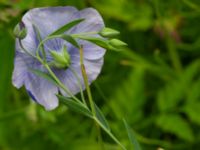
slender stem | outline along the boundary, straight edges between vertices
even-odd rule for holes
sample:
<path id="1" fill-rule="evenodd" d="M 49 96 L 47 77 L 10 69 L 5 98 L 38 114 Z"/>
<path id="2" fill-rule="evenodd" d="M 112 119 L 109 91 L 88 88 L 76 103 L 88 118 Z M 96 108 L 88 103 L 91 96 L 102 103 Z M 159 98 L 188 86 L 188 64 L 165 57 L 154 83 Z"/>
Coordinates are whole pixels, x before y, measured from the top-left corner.
<path id="1" fill-rule="evenodd" d="M 81 94 L 81 98 L 84 104 L 87 106 L 87 105 L 84 95 L 82 87 L 82 84 L 80 78 L 73 68 L 71 67 L 69 67 L 69 68 L 72 72 L 76 78 L 77 79 L 80 90 Z"/>
<path id="2" fill-rule="evenodd" d="M 65 92 L 75 100 L 80 103 L 80 100 L 72 94 L 66 86 L 59 80 L 51 69 L 48 65 L 49 64 L 44 64 L 45 68 L 47 69 L 49 73 L 60 86 Z"/>
<path id="3" fill-rule="evenodd" d="M 126 149 L 114 135 L 106 128 L 102 125 L 96 117 L 93 118 L 101 127 L 113 140 L 124 150 L 126 150 Z"/>
<path id="4" fill-rule="evenodd" d="M 55 36 L 50 36 L 41 41 L 38 46 L 36 52 L 36 56 L 39 56 L 39 52 L 40 48 L 41 47 L 45 44 L 44 43 L 51 39 L 58 38 L 60 38 L 60 35 L 53 35 Z"/>
<path id="5" fill-rule="evenodd" d="M 94 116 L 96 116 L 96 113 L 93 100 L 91 92 L 88 81 L 88 79 L 85 67 L 83 61 L 83 48 L 82 45 L 79 51 L 80 51 L 80 61 L 82 74 L 84 81 L 84 82 L 86 89 L 90 105 L 93 115 Z"/>
<path id="6" fill-rule="evenodd" d="M 33 24 L 33 27 L 36 33 L 36 35 L 40 43 L 42 40 L 42 38 L 40 34 L 39 30 L 36 25 Z M 46 62 L 46 55 L 44 47 L 44 44 L 42 44 L 42 52 L 44 60 L 45 64 Z M 39 52 L 35 54 L 37 55 L 38 56 L 39 56 Z"/>
<path id="7" fill-rule="evenodd" d="M 84 81 L 84 82 L 86 89 L 89 101 L 93 116 L 94 117 L 96 118 L 96 113 L 93 100 L 91 92 L 88 81 L 88 79 L 84 64 L 83 59 L 83 48 L 81 45 L 80 52 L 80 61 L 82 74 Z M 97 121 L 96 124 L 96 128 L 98 133 L 98 137 L 100 144 L 101 149 L 103 150 L 103 145 L 101 135 L 101 131 L 99 127 L 99 123 Z"/>
<path id="8" fill-rule="evenodd" d="M 32 53 L 25 49 L 22 43 L 21 39 L 18 39 L 20 47 L 22 48 L 24 52 L 28 54 L 29 56 L 33 56 L 32 57 L 37 59 L 37 57 L 32 54 Z"/>
<path id="9" fill-rule="evenodd" d="M 75 38 L 81 35 L 81 36 L 84 35 L 82 36 L 87 35 L 91 35 L 98 34 L 98 32 L 87 32 L 83 33 L 75 34 L 70 35 Z"/>
<path id="10" fill-rule="evenodd" d="M 83 47 L 82 45 L 79 51 L 80 51 L 80 57 L 81 69 L 84 81 L 86 88 L 86 89 L 88 96 L 89 101 L 93 116 L 94 121 L 113 139 L 123 150 L 127 150 L 126 149 L 114 135 L 106 128 L 104 127 L 106 126 L 102 125 L 98 118 L 96 116 L 96 112 L 92 96 L 90 88 L 88 83 L 88 79 L 85 68 L 83 61 Z M 99 138 L 101 138 L 100 136 Z"/>

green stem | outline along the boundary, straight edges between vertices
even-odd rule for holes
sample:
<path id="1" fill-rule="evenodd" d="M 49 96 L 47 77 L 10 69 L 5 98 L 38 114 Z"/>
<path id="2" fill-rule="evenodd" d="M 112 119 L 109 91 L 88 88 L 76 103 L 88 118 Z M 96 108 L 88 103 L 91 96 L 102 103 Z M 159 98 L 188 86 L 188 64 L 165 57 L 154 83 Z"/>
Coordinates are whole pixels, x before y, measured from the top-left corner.
<path id="1" fill-rule="evenodd" d="M 83 78 L 87 93 L 89 101 L 93 116 L 96 116 L 96 113 L 94 104 L 90 88 L 89 86 L 87 74 L 85 68 L 83 61 L 83 50 L 82 45 L 79 51 L 80 51 L 80 61 L 82 74 Z"/>
<path id="2" fill-rule="evenodd" d="M 86 32 L 84 33 L 74 34 L 70 35 L 75 38 L 81 36 L 87 35 L 91 35 L 98 34 L 98 32 Z"/>
<path id="3" fill-rule="evenodd" d="M 42 37 L 41 36 L 39 30 L 36 25 L 33 24 L 33 27 L 36 33 L 36 35 L 40 43 L 42 41 Z M 44 60 L 45 64 L 46 62 L 46 55 L 43 43 L 42 45 L 42 52 Z M 36 52 L 36 56 L 39 56 L 39 51 L 38 54 L 36 50 Z"/>
<path id="4" fill-rule="evenodd" d="M 80 103 L 80 100 L 72 94 L 66 86 L 59 80 L 51 69 L 48 65 L 49 64 L 43 64 L 48 71 L 49 73 L 58 84 L 67 94 L 75 100 Z"/>
<path id="5" fill-rule="evenodd" d="M 97 122 L 101 127 L 111 138 L 112 139 L 124 150 L 126 150 L 126 149 L 116 137 L 106 128 L 103 126 L 105 125 L 103 125 L 99 122 L 98 118 L 94 117 L 92 118 L 96 121 L 94 122 Z"/>
<path id="6" fill-rule="evenodd" d="M 82 84 L 80 78 L 77 74 L 73 68 L 69 67 L 69 68 L 72 72 L 76 78 L 77 79 L 80 90 L 81 94 L 81 98 L 84 104 L 87 106 L 87 105 L 84 95 L 82 87 Z"/>
<path id="7" fill-rule="evenodd" d="M 22 48 L 22 50 L 30 56 L 31 56 L 36 59 L 38 58 L 32 54 L 32 53 L 25 49 L 23 45 L 21 40 L 19 39 L 18 39 L 20 47 Z"/>
<path id="8" fill-rule="evenodd" d="M 42 47 L 45 43 L 46 42 L 51 39 L 58 38 L 60 38 L 60 35 L 53 35 L 55 36 L 51 36 L 46 38 L 40 42 L 37 48 L 36 52 L 36 56 L 39 57 L 39 53 L 40 47 Z"/>
<path id="9" fill-rule="evenodd" d="M 80 51 L 80 59 L 81 69 L 84 81 L 86 88 L 86 89 L 88 96 L 89 101 L 93 116 L 94 121 L 110 136 L 123 150 L 127 150 L 126 149 L 114 135 L 103 125 L 101 123 L 96 116 L 96 112 L 92 96 L 88 81 L 88 79 L 85 68 L 83 60 L 83 48 L 82 45 L 79 51 Z M 99 138 L 101 138 L 100 136 Z"/>

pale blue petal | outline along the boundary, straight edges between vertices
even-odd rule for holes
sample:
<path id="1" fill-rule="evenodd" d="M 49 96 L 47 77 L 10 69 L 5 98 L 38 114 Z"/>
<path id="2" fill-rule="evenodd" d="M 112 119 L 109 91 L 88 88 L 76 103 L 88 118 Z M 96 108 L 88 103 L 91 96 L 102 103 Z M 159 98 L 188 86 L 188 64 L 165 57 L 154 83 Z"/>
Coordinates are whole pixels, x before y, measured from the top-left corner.
<path id="1" fill-rule="evenodd" d="M 20 88 L 24 83 L 24 78 L 25 80 L 27 76 L 25 75 L 27 75 L 28 65 L 32 64 L 33 63 L 33 59 L 29 56 L 25 54 L 20 52 L 16 52 L 14 63 L 14 70 L 12 76 L 12 82 L 15 87 Z"/>
<path id="2" fill-rule="evenodd" d="M 37 26 L 41 33 L 42 38 L 44 38 L 48 35 L 62 26 L 68 23 L 74 19 L 73 17 L 72 17 L 74 13 L 78 11 L 75 7 L 68 7 L 70 6 L 63 7 L 59 6 L 61 7 L 52 7 L 36 8 L 31 10 L 27 12 L 23 18 L 23 20 L 25 24 L 29 22 L 31 24 L 33 24 Z"/>
<path id="3" fill-rule="evenodd" d="M 38 103 L 45 107 L 46 110 L 50 110 L 55 109 L 58 105 L 58 100 L 56 96 L 57 93 L 58 95 L 58 88 L 47 80 L 43 78 L 37 76 L 31 73 L 30 72 L 27 76 L 25 83 L 25 88 L 26 88 L 28 92 L 30 92 L 33 97 L 34 97 L 37 102 Z"/>
<path id="4" fill-rule="evenodd" d="M 99 59 L 103 57 L 104 56 L 106 51 L 105 49 L 94 44 L 90 42 L 81 40 L 80 39 L 79 44 L 83 46 L 83 53 L 84 59 L 93 60 Z M 72 58 L 71 58 L 73 61 L 73 57 L 79 57 L 80 53 L 79 55 L 79 50 L 75 48 L 71 48 L 70 50 L 70 54 Z"/>
<path id="5" fill-rule="evenodd" d="M 78 12 L 77 11 L 77 15 L 78 13 L 80 18 L 84 18 L 85 20 L 76 26 L 73 31 L 70 32 L 73 33 L 77 33 L 90 32 L 94 32 L 99 31 L 104 27 L 104 23 L 102 18 L 101 16 L 95 9 L 91 8 L 87 8 L 82 10 Z"/>
<path id="6" fill-rule="evenodd" d="M 33 27 L 34 24 L 37 28 L 38 28 L 43 39 L 49 34 L 56 30 L 62 26 L 73 20 L 74 13 L 77 12 L 77 9 L 73 7 L 67 7 L 54 7 L 36 8 L 29 11 L 23 16 L 22 20 L 24 23 L 28 31 L 26 38 L 22 40 L 22 44 L 23 44 L 25 48 L 32 52 L 34 54 L 37 48 L 39 42 L 38 41 L 36 33 Z M 49 40 L 45 45 L 45 48 L 50 50 L 58 50 L 62 47 L 62 43 L 63 41 L 59 39 Z M 16 46 L 16 50 L 22 50 L 19 46 L 18 41 L 16 41 L 17 45 Z"/>
<path id="7" fill-rule="evenodd" d="M 65 85 L 70 89 L 71 93 L 76 94 L 79 92 L 80 92 L 80 86 L 77 78 L 74 74 L 70 69 L 66 69 L 68 70 L 57 71 L 55 72 L 58 77 L 64 85 Z M 84 60 L 84 63 L 86 71 L 88 77 L 89 83 L 90 84 L 96 79 L 100 72 L 103 64 L 103 59 L 99 59 L 94 61 Z M 72 63 L 71 67 L 76 73 L 81 81 L 82 88 L 85 89 L 84 83 L 81 70 L 79 61 L 75 61 L 77 62 L 76 63 Z M 71 97 L 61 89 L 60 88 L 61 93 L 66 96 L 67 96 Z M 78 60 L 78 58 L 76 59 Z"/>

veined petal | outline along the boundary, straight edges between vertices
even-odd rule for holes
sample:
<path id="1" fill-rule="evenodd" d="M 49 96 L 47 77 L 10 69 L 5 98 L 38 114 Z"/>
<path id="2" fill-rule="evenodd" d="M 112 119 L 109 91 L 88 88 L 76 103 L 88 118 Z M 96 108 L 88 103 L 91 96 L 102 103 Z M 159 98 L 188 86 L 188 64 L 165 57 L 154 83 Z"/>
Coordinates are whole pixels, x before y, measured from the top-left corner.
<path id="1" fill-rule="evenodd" d="M 33 27 L 33 25 L 37 27 L 41 35 L 42 39 L 43 39 L 48 35 L 62 26 L 73 20 L 73 14 L 78 11 L 75 7 L 71 7 L 67 6 L 68 7 L 52 7 L 36 8 L 29 11 L 23 16 L 22 20 L 24 23 L 26 27 L 28 32 L 26 38 L 22 40 L 22 43 L 26 49 L 27 49 L 33 53 L 35 52 L 39 43 L 38 39 L 37 38 L 36 32 Z M 48 49 L 58 50 L 61 48 L 62 44 L 62 40 L 56 39 L 54 39 L 49 41 L 45 44 L 45 48 Z M 21 50 L 21 48 L 17 45 L 17 50 Z"/>
<path id="2" fill-rule="evenodd" d="M 76 93 L 80 92 L 80 86 L 77 78 L 74 74 L 70 69 L 66 69 L 68 70 L 57 71 L 55 72 L 58 77 L 64 85 L 66 85 L 72 94 L 78 94 Z M 90 85 L 95 79 L 96 79 L 100 72 L 103 64 L 103 59 L 97 59 L 99 60 L 92 61 L 84 60 L 84 63 L 86 71 L 88 77 L 88 81 Z M 76 73 L 79 77 L 83 91 L 85 89 L 84 82 L 82 75 L 80 63 L 75 63 L 71 65 L 71 67 Z M 66 96 L 67 96 L 71 97 L 68 94 L 61 89 L 60 88 L 61 93 Z"/>
<path id="3" fill-rule="evenodd" d="M 92 32 L 99 31 L 104 27 L 104 23 L 102 18 L 101 16 L 95 9 L 91 8 L 87 8 L 82 10 L 78 12 L 76 13 L 78 13 L 80 18 L 84 18 L 85 20 L 76 26 L 73 31 L 70 32 L 72 33 L 77 33 Z"/>
<path id="4" fill-rule="evenodd" d="M 19 52 L 16 51 L 14 63 L 14 70 L 12 76 L 12 82 L 15 87 L 20 88 L 24 83 L 24 79 L 26 78 L 28 67 L 28 65 L 33 63 L 33 59 L 29 56 L 23 53 Z"/>
<path id="5" fill-rule="evenodd" d="M 25 81 L 25 87 L 29 93 L 33 96 L 38 103 L 45 107 L 46 110 L 50 110 L 55 109 L 58 105 L 58 100 L 56 96 L 56 95 L 58 92 L 58 88 L 51 83 L 47 80 L 43 78 L 37 76 L 31 73 L 30 73 L 26 76 L 28 76 Z"/>
<path id="6" fill-rule="evenodd" d="M 92 60 L 96 60 L 102 58 L 104 55 L 106 51 L 105 49 L 98 46 L 90 42 L 81 40 L 80 39 L 79 44 L 83 46 L 83 53 L 84 59 Z M 78 49 L 73 47 L 73 48 L 70 49 L 70 53 L 72 61 L 73 61 L 73 57 L 80 57 L 79 51 Z"/>
<path id="7" fill-rule="evenodd" d="M 70 6 L 63 7 L 59 6 L 61 7 L 52 7 L 36 8 L 29 11 L 26 14 L 23 18 L 24 22 L 27 23 L 33 24 L 38 27 L 39 30 L 41 34 L 42 38 L 44 38 L 48 35 L 62 26 L 72 21 L 74 18 L 72 17 L 74 13 L 78 11 L 75 7 L 68 7 Z"/>
<path id="8" fill-rule="evenodd" d="M 97 32 L 101 30 L 104 26 L 104 22 L 99 14 L 95 9 L 89 8 L 79 11 L 73 7 L 48 7 L 44 8 L 39 8 L 33 9 L 27 12 L 22 19 L 27 29 L 27 36 L 22 41 L 23 46 L 30 52 L 34 55 L 39 43 L 36 33 L 35 28 L 34 30 L 33 25 L 37 27 L 39 31 L 42 38 L 43 39 L 50 34 L 62 26 L 76 19 L 84 18 L 85 20 L 68 31 L 64 34 L 75 34 L 89 32 Z M 35 59 L 24 53 L 17 39 L 16 44 L 16 49 L 15 68 L 13 74 L 13 84 L 18 88 L 24 85 L 29 94 L 33 98 L 40 104 L 48 110 L 52 110 L 58 106 L 58 100 L 56 96 L 58 92 L 58 88 L 47 80 L 32 73 L 29 69 L 37 69 L 41 71 L 46 71 L 41 63 Z M 75 48 L 69 43 L 61 39 L 57 38 L 45 43 L 44 47 L 46 52 L 47 58 L 47 62 L 51 62 L 53 60 L 51 55 L 49 53 L 50 50 L 60 51 L 64 44 L 67 46 L 71 61 L 70 67 L 76 72 L 76 75 L 69 68 L 65 70 L 64 69 L 52 68 L 56 75 L 61 81 L 65 85 L 69 88 L 69 91 L 73 94 L 80 92 L 80 87 L 79 82 L 76 76 L 78 76 L 80 80 L 82 88 L 83 90 L 85 88 L 82 75 L 80 64 L 80 57 L 79 50 Z M 103 63 L 103 57 L 105 53 L 104 49 L 96 45 L 86 41 L 81 40 L 77 40 L 78 43 L 83 46 L 84 63 L 86 70 L 88 76 L 89 84 L 97 77 L 101 70 Z M 59 89 L 63 95 L 68 96 L 63 90 Z M 98 36 L 96 33 L 92 36 Z"/>

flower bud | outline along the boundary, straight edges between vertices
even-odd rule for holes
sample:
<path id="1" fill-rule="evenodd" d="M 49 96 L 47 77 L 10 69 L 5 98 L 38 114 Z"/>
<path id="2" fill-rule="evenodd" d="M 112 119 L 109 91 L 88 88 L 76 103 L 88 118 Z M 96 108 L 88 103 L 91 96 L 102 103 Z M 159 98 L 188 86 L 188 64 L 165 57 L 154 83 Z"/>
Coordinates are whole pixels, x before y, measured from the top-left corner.
<path id="1" fill-rule="evenodd" d="M 64 45 L 61 52 L 54 51 L 50 51 L 50 53 L 54 60 L 52 63 L 52 65 L 56 67 L 61 69 L 63 68 L 67 68 L 70 64 L 70 56 L 68 52 L 67 51 L 67 47 L 65 46 Z"/>
<path id="2" fill-rule="evenodd" d="M 109 42 L 110 45 L 116 48 L 121 47 L 127 46 L 128 45 L 124 42 L 120 40 L 116 39 L 111 39 Z"/>
<path id="3" fill-rule="evenodd" d="M 26 28 L 24 23 L 22 21 L 16 25 L 13 32 L 14 32 L 15 37 L 19 38 L 20 39 L 24 39 L 26 37 L 27 33 L 27 28 Z"/>
<path id="4" fill-rule="evenodd" d="M 107 38 L 112 37 L 113 37 L 120 34 L 120 32 L 116 30 L 109 28 L 103 28 L 99 33 L 100 35 L 104 37 L 109 37 Z"/>

